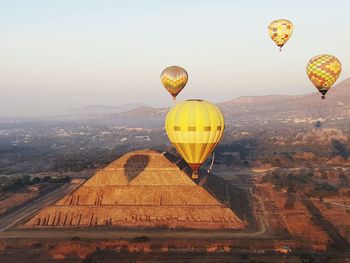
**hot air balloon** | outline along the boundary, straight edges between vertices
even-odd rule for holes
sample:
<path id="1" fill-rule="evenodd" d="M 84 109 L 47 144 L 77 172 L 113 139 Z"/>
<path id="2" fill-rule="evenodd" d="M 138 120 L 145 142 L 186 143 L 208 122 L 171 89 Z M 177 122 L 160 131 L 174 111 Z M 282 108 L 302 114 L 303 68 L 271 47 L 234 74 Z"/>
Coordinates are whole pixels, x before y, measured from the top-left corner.
<path id="1" fill-rule="evenodd" d="M 306 69 L 307 74 L 310 80 L 322 95 L 322 99 L 325 99 L 325 95 L 335 82 L 338 78 L 341 72 L 341 64 L 339 60 L 333 55 L 324 54 L 322 55 L 318 55 L 312 58 L 308 63 Z"/>
<path id="2" fill-rule="evenodd" d="M 291 36 L 293 32 L 293 24 L 289 20 L 283 19 L 279 19 L 271 22 L 268 27 L 268 32 L 270 37 L 276 44 L 280 49 L 280 52 L 286 42 L 288 41 Z"/>
<path id="3" fill-rule="evenodd" d="M 181 67 L 175 66 L 171 66 L 164 69 L 161 74 L 161 81 L 163 85 L 167 90 L 173 97 L 175 101 L 176 97 L 181 91 L 185 86 L 188 80 L 188 75 L 186 71 L 186 70 Z"/>
<path id="4" fill-rule="evenodd" d="M 224 119 L 220 110 L 212 103 L 202 100 L 188 100 L 177 104 L 171 108 L 166 117 L 165 124 L 166 132 L 170 141 L 174 146 L 182 157 L 193 170 L 192 178 L 198 178 L 198 171 L 201 165 L 209 156 L 221 139 L 224 131 Z"/>

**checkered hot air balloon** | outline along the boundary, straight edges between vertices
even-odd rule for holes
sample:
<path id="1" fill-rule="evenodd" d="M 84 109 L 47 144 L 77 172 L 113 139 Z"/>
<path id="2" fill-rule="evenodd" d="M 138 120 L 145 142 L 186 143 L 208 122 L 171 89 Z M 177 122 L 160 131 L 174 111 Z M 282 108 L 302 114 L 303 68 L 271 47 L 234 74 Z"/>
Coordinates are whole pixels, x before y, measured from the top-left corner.
<path id="1" fill-rule="evenodd" d="M 181 67 L 175 66 L 171 66 L 164 69 L 161 74 L 161 81 L 163 85 L 166 89 L 173 97 L 175 101 L 176 97 L 186 85 L 188 80 L 188 75 L 186 71 L 186 70 Z"/>
<path id="2" fill-rule="evenodd" d="M 326 54 L 321 54 L 323 55 L 318 55 L 312 58 L 308 63 L 306 69 L 307 74 L 310 80 L 322 95 L 322 99 L 324 99 L 326 94 L 338 78 L 341 72 L 341 63 L 335 56 Z"/>
<path id="3" fill-rule="evenodd" d="M 174 146 L 182 157 L 193 170 L 192 178 L 198 178 L 198 171 L 200 166 L 207 159 L 221 139 L 224 131 L 224 118 L 220 110 L 212 103 L 202 100 L 188 100 L 177 104 L 171 108 L 166 117 L 165 124 L 166 132 L 170 141 Z"/>
<path id="4" fill-rule="evenodd" d="M 268 27 L 268 32 L 270 37 L 276 44 L 280 49 L 280 52 L 286 42 L 288 41 L 291 36 L 293 32 L 293 24 L 289 20 L 283 19 L 279 19 L 271 22 Z"/>

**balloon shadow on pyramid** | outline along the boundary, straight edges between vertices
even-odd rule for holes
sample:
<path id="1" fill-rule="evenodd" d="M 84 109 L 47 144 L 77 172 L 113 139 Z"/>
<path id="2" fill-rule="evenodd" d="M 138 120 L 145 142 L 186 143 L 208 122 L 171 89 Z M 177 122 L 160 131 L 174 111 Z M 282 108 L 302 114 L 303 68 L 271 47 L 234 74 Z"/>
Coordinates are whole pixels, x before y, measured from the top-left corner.
<path id="1" fill-rule="evenodd" d="M 133 155 L 129 158 L 128 159 L 124 165 L 124 167 L 125 175 L 129 183 L 133 180 L 144 171 L 148 164 L 150 160 L 149 156 L 140 154 L 136 154 L 138 155 Z"/>

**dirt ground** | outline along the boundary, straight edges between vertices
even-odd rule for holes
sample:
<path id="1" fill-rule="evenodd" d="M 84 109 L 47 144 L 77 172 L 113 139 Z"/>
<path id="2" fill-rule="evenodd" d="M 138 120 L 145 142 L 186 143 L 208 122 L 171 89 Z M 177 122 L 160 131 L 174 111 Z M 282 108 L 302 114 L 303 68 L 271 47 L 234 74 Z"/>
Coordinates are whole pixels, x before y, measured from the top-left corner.
<path id="1" fill-rule="evenodd" d="M 266 199 L 267 206 L 275 207 L 274 213 L 279 214 L 283 222 L 276 222 L 276 224 L 284 225 L 288 231 L 295 239 L 299 240 L 300 244 L 311 245 L 313 249 L 320 250 L 325 250 L 330 240 L 328 236 L 312 219 L 312 217 L 308 210 L 298 198 L 295 200 L 292 207 L 286 207 L 286 202 L 288 197 L 286 191 L 277 191 L 273 189 L 272 185 L 266 184 L 262 193 L 262 197 Z M 273 207 L 269 209 L 273 211 Z"/>
<path id="2" fill-rule="evenodd" d="M 341 236 L 343 236 L 350 243 L 350 198 L 348 197 L 335 196 L 334 198 L 333 196 L 329 198 L 325 198 L 322 203 L 318 200 L 313 200 L 314 203 L 320 210 L 326 219 L 327 218 L 334 225 L 339 232 Z"/>
<path id="3" fill-rule="evenodd" d="M 19 262 L 48 263 L 76 263 L 99 262 L 107 263 L 111 262 L 124 263 L 141 262 L 146 263 L 150 262 L 157 263 L 203 262 L 206 263 L 229 262 L 269 262 L 273 263 L 286 262 L 348 262 L 346 260 L 350 260 L 350 255 L 345 253 L 325 253 L 319 254 L 300 251 L 296 253 L 285 254 L 277 252 L 273 250 L 256 249 L 244 249 L 234 245 L 230 245 L 220 242 L 213 242 L 211 245 L 205 246 L 199 242 L 196 246 L 193 242 L 192 247 L 188 247 L 188 242 L 180 244 L 170 240 L 165 240 L 159 243 L 148 240 L 137 239 L 130 241 L 123 240 L 105 241 L 85 241 L 76 239 L 75 241 L 67 240 L 62 242 L 37 240 L 28 241 L 20 240 L 9 240 L 0 242 L 0 258 L 1 262 L 8 262 L 15 263 Z M 253 241 L 251 246 L 258 247 Z"/>
<path id="4" fill-rule="evenodd" d="M 13 207 L 24 202 L 33 198 L 39 194 L 40 193 L 34 192 L 25 192 L 23 193 L 11 193 L 9 197 L 1 201 L 0 202 L 0 214 L 1 214 L 7 211 L 8 209 Z"/>

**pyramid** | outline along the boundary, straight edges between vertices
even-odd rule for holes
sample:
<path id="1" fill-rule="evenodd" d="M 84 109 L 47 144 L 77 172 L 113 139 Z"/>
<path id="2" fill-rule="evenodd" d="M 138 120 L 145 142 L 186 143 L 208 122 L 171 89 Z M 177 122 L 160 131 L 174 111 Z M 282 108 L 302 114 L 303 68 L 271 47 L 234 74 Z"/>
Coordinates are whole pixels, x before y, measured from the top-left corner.
<path id="1" fill-rule="evenodd" d="M 109 226 L 127 228 L 180 228 L 203 229 L 243 229 L 247 224 L 242 221 L 227 207 L 223 205 L 214 197 L 204 189 L 193 182 L 186 173 L 180 170 L 178 166 L 167 159 L 164 154 L 150 149 L 130 152 L 113 162 L 103 169 L 99 171 L 91 178 L 81 186 L 52 205 L 41 210 L 22 226 L 27 228 L 80 227 Z"/>

